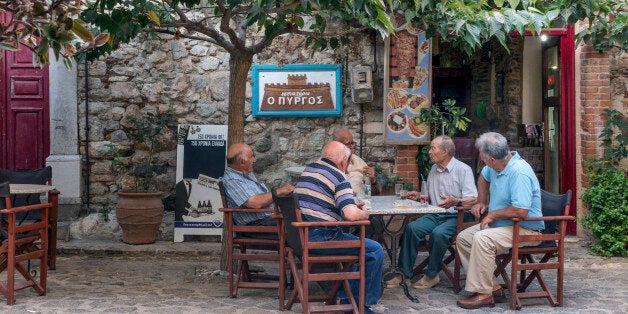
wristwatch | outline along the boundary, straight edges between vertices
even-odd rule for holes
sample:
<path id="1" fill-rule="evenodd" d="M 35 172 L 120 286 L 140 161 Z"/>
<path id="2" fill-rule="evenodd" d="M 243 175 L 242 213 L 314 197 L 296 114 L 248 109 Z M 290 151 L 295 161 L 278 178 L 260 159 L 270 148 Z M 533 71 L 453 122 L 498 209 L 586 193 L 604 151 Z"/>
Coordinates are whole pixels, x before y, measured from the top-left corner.
<path id="1" fill-rule="evenodd" d="M 459 199 L 457 205 L 458 207 L 462 206 L 462 199 Z"/>

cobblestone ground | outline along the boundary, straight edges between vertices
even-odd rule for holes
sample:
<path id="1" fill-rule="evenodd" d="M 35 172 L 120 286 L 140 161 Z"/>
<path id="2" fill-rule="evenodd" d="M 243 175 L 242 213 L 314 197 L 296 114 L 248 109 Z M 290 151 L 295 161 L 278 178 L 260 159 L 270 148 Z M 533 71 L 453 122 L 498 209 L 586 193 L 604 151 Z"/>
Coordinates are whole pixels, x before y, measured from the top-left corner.
<path id="1" fill-rule="evenodd" d="M 254 313 L 276 313 L 278 305 L 275 290 L 241 290 L 237 299 L 227 298 L 228 280 L 217 271 L 218 259 L 215 253 L 209 255 L 160 253 L 158 248 L 156 253 L 120 252 L 109 253 L 105 250 L 98 254 L 63 254 L 58 257 L 57 270 L 49 272 L 47 296 L 39 296 L 31 289 L 17 291 L 17 302 L 15 306 L 0 305 L 0 312 L 5 313 Z M 605 259 L 588 255 L 586 249 L 577 244 L 571 244 L 567 249 L 569 258 L 565 275 L 565 305 L 561 308 L 550 307 L 545 299 L 525 300 L 522 313 L 544 313 L 549 312 L 572 313 L 628 313 L 628 260 L 619 258 Z M 455 306 L 457 298 L 446 279 L 442 277 L 441 283 L 432 289 L 411 291 L 419 298 L 420 303 L 411 303 L 403 294 L 401 288 L 385 290 L 380 302 L 374 309 L 384 313 L 414 313 L 423 312 L 434 313 L 467 312 Z M 508 312 L 508 304 L 504 303 L 490 309 L 486 308 L 474 312 Z M 544 277 L 553 286 L 556 277 L 549 273 Z M 298 304 L 293 307 L 293 312 L 302 312 Z M 272 266 L 262 266 L 273 271 Z M 0 303 L 6 299 L 0 295 Z"/>

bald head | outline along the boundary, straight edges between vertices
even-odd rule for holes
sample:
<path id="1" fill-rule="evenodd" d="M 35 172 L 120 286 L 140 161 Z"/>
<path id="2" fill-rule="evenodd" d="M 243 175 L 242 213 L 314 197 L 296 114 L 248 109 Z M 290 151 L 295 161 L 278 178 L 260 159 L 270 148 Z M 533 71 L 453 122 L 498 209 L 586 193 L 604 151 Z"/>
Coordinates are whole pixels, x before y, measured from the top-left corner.
<path id="1" fill-rule="evenodd" d="M 336 141 L 332 141 L 325 146 L 322 153 L 322 157 L 330 160 L 336 164 L 340 168 L 341 163 L 346 160 L 350 157 L 351 153 L 350 149 L 340 142 Z M 343 170 L 345 169 L 340 169 Z"/>
<path id="2" fill-rule="evenodd" d="M 351 132 L 346 129 L 341 128 L 341 129 L 336 130 L 334 133 L 334 141 L 337 141 L 342 143 L 345 144 L 353 141 L 353 137 L 351 133 Z"/>
<path id="3" fill-rule="evenodd" d="M 237 143 L 232 145 L 228 148 L 227 155 L 227 164 L 230 168 L 247 173 L 252 172 L 253 165 L 256 160 L 252 148 L 248 145 L 244 143 Z"/>

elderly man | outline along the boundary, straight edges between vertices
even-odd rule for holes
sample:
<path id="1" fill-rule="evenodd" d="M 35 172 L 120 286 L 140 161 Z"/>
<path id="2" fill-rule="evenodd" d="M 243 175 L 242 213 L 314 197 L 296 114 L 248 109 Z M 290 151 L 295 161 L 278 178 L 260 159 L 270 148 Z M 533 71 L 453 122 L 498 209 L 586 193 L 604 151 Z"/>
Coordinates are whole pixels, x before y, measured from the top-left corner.
<path id="1" fill-rule="evenodd" d="M 424 289 L 434 287 L 440 280 L 438 274 L 441 269 L 441 262 L 450 245 L 450 238 L 456 233 L 457 212 L 453 206 L 474 205 L 477 199 L 477 192 L 472 171 L 469 166 L 453 157 L 455 153 L 455 146 L 450 136 L 439 136 L 432 141 L 429 152 L 429 157 L 434 164 L 431 169 L 427 181 L 427 189 L 432 204 L 447 209 L 447 213 L 425 215 L 408 225 L 404 231 L 401 249 L 398 259 L 398 265 L 407 278 L 411 278 L 420 243 L 421 244 L 429 234 L 430 249 L 427 269 L 424 276 L 414 284 L 414 288 Z M 387 287 L 391 288 L 397 286 L 402 278 L 396 277 L 387 282 Z M 412 191 L 408 193 L 408 197 L 415 200 L 419 197 L 419 193 Z M 465 213 L 465 221 L 473 221 L 473 216 L 469 213 Z"/>
<path id="2" fill-rule="evenodd" d="M 474 216 L 479 217 L 488 210 L 488 214 L 482 219 L 481 224 L 471 227 L 463 231 L 458 235 L 456 244 L 463 266 L 467 272 L 465 290 L 474 294 L 468 297 L 458 300 L 457 304 L 461 307 L 467 309 L 474 309 L 486 306 L 494 306 L 494 297 L 503 297 L 503 290 L 498 284 L 493 274 L 495 267 L 495 255 L 507 253 L 512 246 L 513 228 L 513 219 L 520 219 L 528 217 L 542 217 L 541 204 L 541 192 L 538 180 L 531 166 L 516 153 L 509 151 L 506 138 L 498 133 L 490 132 L 482 134 L 476 142 L 476 146 L 480 152 L 480 157 L 485 164 L 478 181 L 478 202 L 472 207 L 471 211 Z M 520 235 L 532 235 L 540 233 L 544 228 L 544 221 L 523 221 L 521 225 Z M 539 243 L 529 243 L 529 245 L 536 245 Z"/>
<path id="3" fill-rule="evenodd" d="M 342 143 L 351 149 L 351 156 L 349 160 L 349 164 L 346 171 L 347 176 L 353 190 L 357 194 L 364 193 L 364 174 L 368 174 L 374 192 L 379 190 L 376 185 L 377 184 L 374 169 L 368 166 L 366 162 L 361 158 L 354 154 L 355 146 L 353 135 L 346 129 L 339 129 L 334 132 L 334 140 Z M 374 194 L 378 193 L 372 192 Z"/>
<path id="4" fill-rule="evenodd" d="M 356 205 L 351 186 L 345 175 L 351 152 L 344 144 L 333 140 L 324 147 L 321 159 L 307 166 L 297 182 L 295 191 L 299 197 L 299 205 L 304 221 L 345 221 L 368 220 L 369 212 L 362 207 L 363 204 Z M 370 239 L 366 239 L 365 257 L 366 261 L 365 270 L 366 275 L 365 282 L 366 295 L 365 300 L 367 314 L 371 311 L 367 306 L 377 304 L 381 290 L 381 282 L 383 267 L 383 250 L 380 244 Z M 309 236 L 310 241 L 326 241 L 349 240 L 358 239 L 353 235 L 345 232 L 339 228 L 317 228 L 310 231 Z M 316 253 L 341 255 L 346 254 L 355 254 L 357 249 L 351 249 L 351 253 L 340 249 L 316 251 Z M 351 281 L 351 290 L 354 296 L 359 297 L 357 281 Z M 347 297 L 343 290 L 341 294 L 341 303 L 347 302 Z"/>
<path id="5" fill-rule="evenodd" d="M 232 208 L 250 208 L 254 209 L 267 208 L 272 208 L 272 195 L 268 188 L 262 183 L 258 181 L 253 173 L 253 166 L 256 161 L 254 153 L 250 146 L 244 143 L 237 143 L 229 147 L 227 153 L 227 166 L 221 180 L 224 186 L 227 198 L 228 206 Z M 270 217 L 270 213 L 234 213 L 234 222 L 238 225 L 276 225 L 276 220 Z M 288 195 L 293 192 L 294 188 L 291 184 L 286 184 L 277 189 L 277 194 L 281 196 Z"/>

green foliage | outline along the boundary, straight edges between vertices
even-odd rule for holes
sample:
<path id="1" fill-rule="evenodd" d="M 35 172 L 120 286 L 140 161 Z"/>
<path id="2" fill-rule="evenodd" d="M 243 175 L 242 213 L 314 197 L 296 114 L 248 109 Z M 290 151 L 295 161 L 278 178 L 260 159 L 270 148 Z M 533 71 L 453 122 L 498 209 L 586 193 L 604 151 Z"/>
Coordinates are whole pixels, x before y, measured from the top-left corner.
<path id="1" fill-rule="evenodd" d="M 452 99 L 447 99 L 441 104 L 435 104 L 430 108 L 422 108 L 419 116 L 420 122 L 429 124 L 433 134 L 435 134 L 434 127 L 440 126 L 442 135 L 448 135 L 453 137 L 459 129 L 461 131 L 466 131 L 469 125 L 470 119 L 464 116 L 466 112 L 466 108 L 462 108 L 456 105 L 456 100 Z"/>
<path id="2" fill-rule="evenodd" d="M 101 216 L 102 216 L 104 221 L 107 222 L 109 221 L 109 215 L 108 217 L 109 211 L 106 207 L 103 207 L 98 211 Z"/>
<path id="3" fill-rule="evenodd" d="M 418 170 L 421 181 L 426 181 L 430 171 L 433 164 L 429 157 L 429 153 L 430 145 L 419 145 L 419 150 L 415 158 L 416 162 L 418 166 Z"/>
<path id="4" fill-rule="evenodd" d="M 109 150 L 104 154 L 112 159 L 112 172 L 115 174 L 124 174 L 133 177 L 134 181 L 134 188 L 139 191 L 150 191 L 154 189 L 153 182 L 153 178 L 160 172 L 157 162 L 157 154 L 161 146 L 158 135 L 168 129 L 172 129 L 176 126 L 175 113 L 174 108 L 170 107 L 165 111 L 157 114 L 150 112 L 145 113 L 137 118 L 134 117 L 129 119 L 129 126 L 125 128 L 133 149 L 146 149 L 147 155 L 137 159 L 136 165 L 123 162 L 124 155 L 121 151 L 119 146 L 113 143 L 105 144 Z"/>
<path id="5" fill-rule="evenodd" d="M 380 182 L 382 188 L 385 189 L 389 189 L 393 187 L 397 183 L 401 181 L 400 177 L 394 176 L 390 176 L 381 166 L 377 165 L 376 164 L 374 168 L 376 179 L 379 183 Z"/>
<path id="6" fill-rule="evenodd" d="M 625 171 L 616 171 L 611 168 L 606 168 L 596 172 L 589 173 L 589 180 L 590 186 L 582 196 L 583 203 L 588 207 L 589 211 L 582 222 L 582 225 L 590 230 L 592 235 L 598 240 L 592 247 L 595 253 L 605 256 L 620 256 L 624 257 L 628 256 L 628 251 L 627 247 L 628 239 L 628 180 Z"/>
<path id="7" fill-rule="evenodd" d="M 597 241 L 593 246 L 594 252 L 606 256 L 628 256 L 628 180 L 626 171 L 621 164 L 621 160 L 627 157 L 626 142 L 628 138 L 625 133 L 627 132 L 625 116 L 620 111 L 606 109 L 605 114 L 608 118 L 602 131 L 600 137 L 602 141 L 601 145 L 604 149 L 604 156 L 593 158 L 587 161 L 587 175 L 589 179 L 589 186 L 582 195 L 583 203 L 588 207 L 589 211 L 582 222 L 583 226 L 589 229 Z"/>
<path id="8" fill-rule="evenodd" d="M 34 63 L 44 64 L 49 62 L 49 54 L 50 47 L 56 59 L 62 59 L 68 67 L 71 63 L 70 57 L 82 52 L 104 45 L 109 39 L 108 34 L 101 34 L 95 37 L 90 30 L 85 27 L 84 22 L 77 18 L 84 3 L 80 0 L 9 0 L 0 2 L 0 13 L 8 13 L 6 19 L 0 25 L 0 50 L 14 51 L 18 50 L 18 45 L 27 47 L 33 51 Z"/>

